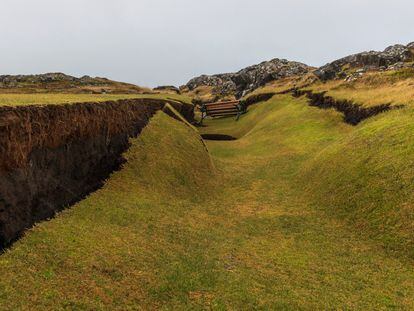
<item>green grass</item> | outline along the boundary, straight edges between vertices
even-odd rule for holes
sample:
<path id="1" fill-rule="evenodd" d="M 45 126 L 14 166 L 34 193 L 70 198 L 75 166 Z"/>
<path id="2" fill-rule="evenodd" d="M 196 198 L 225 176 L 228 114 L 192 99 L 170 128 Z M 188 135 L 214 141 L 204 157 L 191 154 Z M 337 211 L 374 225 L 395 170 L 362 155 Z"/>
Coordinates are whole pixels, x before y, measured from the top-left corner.
<path id="1" fill-rule="evenodd" d="M 233 118 L 207 121 L 201 132 L 227 134 L 239 137 L 237 141 L 207 143 L 209 153 L 194 129 L 161 113 L 157 114 L 126 154 L 128 161 L 123 169 L 112 176 L 103 188 L 56 218 L 37 226 L 0 258 L 0 304 L 8 309 L 134 310 L 138 309 L 187 310 L 213 309 L 218 310 L 321 310 L 340 309 L 349 310 L 414 309 L 414 275 L 410 227 L 413 213 L 410 208 L 413 171 L 409 160 L 412 155 L 412 112 L 406 110 L 383 114 L 352 127 L 343 123 L 340 113 L 307 106 L 305 99 L 294 99 L 288 96 L 278 96 L 265 103 L 250 107 L 249 112 L 236 123 Z M 378 225 L 391 217 L 390 224 Z M 360 219 L 367 219 L 363 226 Z"/>
<path id="2" fill-rule="evenodd" d="M 173 94 L 119 94 L 115 95 L 109 94 L 75 94 L 53 93 L 46 93 L 44 94 L 0 94 L 0 106 L 17 106 L 34 105 L 57 104 L 84 102 L 98 102 L 114 100 L 134 98 L 159 98 L 163 99 L 168 98 L 182 100 L 186 102 L 190 102 L 189 97 Z"/>
<path id="3" fill-rule="evenodd" d="M 304 169 L 302 180 L 311 181 L 305 188 L 317 202 L 341 217 L 346 219 L 360 230 L 369 232 L 371 237 L 377 240 L 392 252 L 403 253 L 414 258 L 414 164 L 411 160 L 414 153 L 414 111 L 410 109 L 404 109 L 378 116 L 363 123 L 350 134 L 342 139 L 336 141 L 316 156 Z"/>
<path id="4" fill-rule="evenodd" d="M 126 155 L 128 162 L 122 171 L 115 173 L 103 188 L 72 208 L 60 214 L 57 218 L 39 225 L 31 231 L 9 251 L 0 257 L 0 304 L 10 310 L 22 309 L 43 310 L 52 308 L 87 309 L 101 309 L 106 303 L 123 310 L 134 305 L 153 305 L 157 295 L 162 295 L 168 279 L 174 277 L 168 267 L 187 257 L 186 247 L 191 244 L 195 247 L 204 242 L 196 240 L 202 235 L 192 228 L 203 218 L 203 213 L 196 208 L 197 204 L 210 193 L 203 191 L 206 180 L 214 180 L 214 170 L 209 156 L 196 131 L 189 127 L 159 112 L 139 138 L 132 141 L 133 145 Z M 194 257 L 193 264 L 203 265 L 202 260 L 199 264 Z M 186 282 L 192 283 L 190 274 Z M 203 256 L 201 248 L 197 256 Z M 211 220 L 203 224 L 206 228 Z"/>

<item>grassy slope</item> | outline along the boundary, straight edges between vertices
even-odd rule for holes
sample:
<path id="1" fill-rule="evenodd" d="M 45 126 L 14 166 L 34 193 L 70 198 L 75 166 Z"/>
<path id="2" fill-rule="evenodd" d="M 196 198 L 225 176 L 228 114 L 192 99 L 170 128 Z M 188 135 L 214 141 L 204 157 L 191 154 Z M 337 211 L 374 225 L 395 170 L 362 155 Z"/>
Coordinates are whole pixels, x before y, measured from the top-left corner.
<path id="1" fill-rule="evenodd" d="M 386 250 L 414 258 L 414 212 L 413 208 L 414 178 L 413 164 L 410 160 L 414 154 L 414 111 L 410 106 L 404 109 L 381 114 L 364 122 L 357 127 L 345 126 L 338 119 L 335 123 L 335 128 L 342 127 L 341 135 L 335 135 L 334 129 L 328 130 L 326 138 L 329 144 L 317 143 L 317 150 L 306 150 L 306 158 L 297 164 L 296 179 L 299 189 L 303 190 L 300 195 L 306 195 L 308 200 L 314 201 L 314 207 L 329 211 L 339 218 L 347 220 L 368 236 L 377 240 Z M 225 133 L 242 138 L 252 128 L 263 128 L 263 137 L 273 136 L 282 130 L 283 139 L 288 141 L 289 145 L 302 148 L 321 134 L 320 129 L 311 124 L 307 118 L 302 119 L 292 111 L 281 120 L 275 119 L 271 126 L 269 120 L 262 120 L 263 113 L 274 115 L 272 105 L 264 105 L 259 109 L 251 110 L 246 117 L 250 120 L 233 127 L 228 119 L 214 120 L 214 129 L 205 129 L 210 133 Z M 312 129 L 315 130 L 313 137 L 299 138 Z M 320 116 L 335 113 L 332 111 L 319 110 Z M 280 125 L 290 119 L 298 124 Z M 269 143 L 270 148 L 275 148 L 273 143 Z M 318 108 L 307 108 L 312 112 Z M 256 136 L 254 141 L 257 146 L 258 141 Z M 289 136 L 290 131 L 293 135 Z"/>
<path id="2" fill-rule="evenodd" d="M 268 304 L 272 305 L 271 301 L 306 309 L 333 307 L 344 307 L 362 309 L 395 307 L 411 309 L 414 303 L 412 298 L 414 289 L 412 259 L 406 256 L 412 252 L 413 222 L 412 197 L 407 183 L 414 175 L 412 170 L 407 171 L 409 155 L 413 153 L 411 135 L 404 139 L 410 128 L 405 119 L 397 117 L 404 115 L 404 111 L 381 115 L 375 121 L 367 121 L 356 128 L 342 124 L 340 115 L 334 112 L 307 107 L 304 101 L 297 102 L 285 97 L 276 97 L 267 104 L 256 108 L 243 117 L 241 125 L 244 129 L 242 134 L 237 126 L 231 127 L 225 119 L 213 121 L 214 129 L 204 128 L 206 132 L 219 132 L 237 136 L 245 135 L 240 141 L 227 143 L 215 142 L 210 144 L 210 149 L 228 169 L 228 174 L 236 186 L 248 192 L 242 194 L 235 212 L 241 223 L 239 228 L 249 228 L 250 239 L 241 242 L 240 252 L 250 258 L 252 269 L 257 268 L 256 274 L 249 272 L 259 288 L 253 289 L 262 293 L 268 290 Z M 361 142 L 356 151 L 354 145 L 347 145 L 343 149 L 334 147 L 359 136 L 359 131 L 371 134 L 370 153 L 366 153 L 368 147 Z M 377 176 L 363 167 L 369 158 L 375 158 L 374 167 L 383 174 Z M 398 143 L 404 144 L 394 152 L 398 162 L 395 166 L 387 161 Z M 338 158 L 320 155 L 331 148 L 335 148 Z M 370 225 L 363 227 L 351 217 L 356 215 Z M 386 131 L 383 124 L 389 124 L 389 129 L 398 123 L 401 130 Z M 257 123 L 258 116 L 265 111 L 271 112 L 264 120 Z M 394 194 L 385 185 L 402 189 Z M 377 217 L 372 217 L 367 205 L 372 210 L 375 205 Z M 394 195 L 393 202 L 381 204 Z M 343 220 L 345 207 L 346 220 L 351 220 L 352 225 Z M 251 283 L 247 272 L 244 281 Z M 387 219 L 391 214 L 394 218 L 387 224 Z M 365 174 L 365 179 L 352 179 Z M 400 231 L 386 231 L 398 227 Z M 350 205 L 347 200 L 349 196 L 353 199 Z M 403 204 L 392 206 L 395 201 Z M 405 234 L 401 240 L 401 230 Z M 379 237 L 374 242 L 372 236 Z M 391 254 L 390 249 L 398 250 Z M 320 176 L 319 169 L 325 174 Z M 358 201 L 358 205 L 351 204 Z"/>
<path id="3" fill-rule="evenodd" d="M 341 80 L 330 81 L 326 83 L 316 83 L 306 88 L 318 92 L 326 91 L 328 95 L 338 99 L 344 99 L 351 100 L 364 106 L 372 106 L 389 103 L 393 105 L 399 105 L 414 106 L 414 69 L 404 69 L 396 71 L 369 73 L 353 82 L 345 82 Z"/>
<path id="4" fill-rule="evenodd" d="M 134 309 L 138 306 L 144 309 L 227 309 L 383 309 L 387 308 L 412 309 L 414 305 L 414 273 L 410 256 L 391 256 L 382 241 L 369 238 L 377 227 L 355 227 L 342 220 L 346 195 L 344 191 L 333 191 L 335 183 L 342 186 L 342 180 L 349 181 L 365 161 L 363 157 L 359 166 L 346 156 L 350 151 L 359 156 L 371 145 L 367 159 L 374 157 L 379 145 L 387 150 L 383 156 L 400 156 L 402 164 L 410 152 L 408 139 L 404 150 L 393 152 L 395 132 L 384 130 L 395 122 L 404 127 L 406 122 L 402 111 L 383 115 L 354 128 L 343 123 L 340 115 L 333 111 L 308 107 L 303 99 L 295 100 L 287 96 L 278 96 L 264 104 L 249 107 L 250 112 L 237 123 L 230 118 L 206 122 L 203 132 L 229 134 L 241 138 L 237 141 L 208 143 L 216 168 L 212 164 L 204 146 L 193 129 L 159 113 L 127 153 L 128 162 L 123 170 L 114 174 L 104 188 L 50 222 L 39 225 L 0 258 L 0 304 L 13 309 L 24 307 L 34 309 L 54 308 L 91 309 Z M 368 174 L 363 188 L 357 182 L 350 192 L 362 199 L 361 206 L 375 203 L 382 193 L 368 185 L 376 178 L 397 183 L 398 178 L 384 170 L 379 177 Z M 358 138 L 363 141 L 370 136 L 368 146 L 346 143 Z M 387 162 L 372 161 L 373 167 L 387 168 Z M 319 198 L 338 195 L 336 201 Z M 355 210 L 362 215 L 367 211 L 356 206 Z M 406 163 L 396 168 L 403 174 Z M 342 156 L 335 162 L 333 155 L 338 153 Z M 337 164 L 342 175 L 335 176 Z M 379 211 L 388 207 L 378 203 Z"/>
<path id="5" fill-rule="evenodd" d="M 201 269 L 205 262 L 204 246 L 209 242 L 201 239 L 209 237 L 208 227 L 211 220 L 204 221 L 205 211 L 198 211 L 197 203 L 209 194 L 203 191 L 205 180 L 213 180 L 214 168 L 198 133 L 189 127 L 159 112 L 138 139 L 133 140 L 133 145 L 126 155 L 128 162 L 123 170 L 114 174 L 103 188 L 72 208 L 60 214 L 57 218 L 39 225 L 31 231 L 9 251 L 0 257 L 0 305 L 11 310 L 21 309 L 42 310 L 50 308 L 89 309 L 99 309 L 108 304 L 123 310 L 129 305 L 156 305 L 155 301 L 167 296 L 168 286 L 176 286 L 177 290 L 190 286 L 194 282 L 210 282 L 200 277 L 198 281 L 189 274 L 182 284 L 174 282 L 175 275 L 170 270 L 182 260 L 187 260 L 190 266 L 182 269 Z M 186 249 L 190 247 L 200 247 L 197 253 L 187 254 Z M 206 235 L 202 235 L 202 228 L 194 229 L 201 222 Z"/>
<path id="6" fill-rule="evenodd" d="M 308 85 L 317 78 L 311 73 L 309 73 L 303 76 L 297 76 L 289 77 L 273 81 L 266 84 L 265 86 L 261 87 L 246 95 L 245 98 L 257 94 L 270 92 L 279 93 L 285 92 L 290 90 L 293 88 L 302 88 Z"/>
<path id="7" fill-rule="evenodd" d="M 44 94 L 0 94 L 0 106 L 18 106 L 25 105 L 58 104 L 68 103 L 85 102 L 99 102 L 113 100 L 133 98 L 169 98 L 182 100 L 186 102 L 190 102 L 189 97 L 173 94 L 119 94 L 115 95 L 109 94 L 74 94 L 52 93 L 48 93 Z"/>
<path id="8" fill-rule="evenodd" d="M 389 250 L 399 254 L 404 253 L 414 259 L 414 164 L 412 160 L 414 153 L 414 111 L 410 108 L 384 114 L 366 121 L 358 127 L 350 134 L 333 143 L 329 147 L 322 151 L 304 167 L 302 179 L 309 183 L 303 187 L 315 198 L 318 205 L 324 206 L 340 217 L 348 220 L 361 231 L 369 232 L 370 236 L 376 239 Z"/>

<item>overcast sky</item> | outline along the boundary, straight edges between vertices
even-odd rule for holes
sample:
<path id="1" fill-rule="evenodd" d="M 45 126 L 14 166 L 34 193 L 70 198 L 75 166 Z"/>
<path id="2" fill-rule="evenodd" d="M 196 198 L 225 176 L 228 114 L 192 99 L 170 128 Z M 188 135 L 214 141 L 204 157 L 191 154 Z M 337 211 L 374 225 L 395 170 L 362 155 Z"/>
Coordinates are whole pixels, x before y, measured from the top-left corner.
<path id="1" fill-rule="evenodd" d="M 182 85 L 195 75 L 235 71 L 247 66 L 277 57 L 300 61 L 317 67 L 327 62 L 352 53 L 374 49 L 381 50 L 394 43 L 408 43 L 414 40 L 414 0 L 195 0 L 0 0 L 0 74 L 19 74 L 61 72 L 77 76 L 87 75 L 102 76 L 117 80 L 130 82 L 144 86 L 154 86 L 168 84 Z"/>

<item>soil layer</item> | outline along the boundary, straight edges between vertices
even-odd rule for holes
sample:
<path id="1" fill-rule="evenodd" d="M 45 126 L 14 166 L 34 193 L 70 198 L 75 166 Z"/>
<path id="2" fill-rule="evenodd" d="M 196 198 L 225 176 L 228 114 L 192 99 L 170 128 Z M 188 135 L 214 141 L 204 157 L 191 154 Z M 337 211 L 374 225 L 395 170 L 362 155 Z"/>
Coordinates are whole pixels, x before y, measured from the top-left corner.
<path id="1" fill-rule="evenodd" d="M 292 91 L 294 97 L 299 97 L 304 95 L 307 96 L 310 101 L 310 106 L 318 107 L 322 109 L 326 109 L 333 108 L 340 112 L 344 114 L 344 121 L 349 124 L 353 125 L 357 125 L 362 121 L 368 118 L 376 115 L 380 113 L 388 111 L 392 109 L 398 109 L 403 106 L 391 106 L 391 104 L 381 104 L 376 106 L 368 107 L 364 107 L 361 105 L 348 100 L 338 100 L 331 97 L 325 95 L 325 92 L 319 93 L 313 93 L 312 91 L 302 90 L 298 90 L 296 89 Z"/>
<path id="2" fill-rule="evenodd" d="M 129 138 L 137 136 L 148 122 L 150 118 L 168 102 L 191 120 L 192 106 L 177 102 L 153 99 L 132 99 L 109 102 L 17 107 L 0 107 L 0 247 L 3 248 L 19 237 L 22 232 L 37 222 L 54 216 L 55 213 L 76 202 L 100 187 L 113 171 L 118 169 L 124 161 L 122 154 L 129 146 Z"/>

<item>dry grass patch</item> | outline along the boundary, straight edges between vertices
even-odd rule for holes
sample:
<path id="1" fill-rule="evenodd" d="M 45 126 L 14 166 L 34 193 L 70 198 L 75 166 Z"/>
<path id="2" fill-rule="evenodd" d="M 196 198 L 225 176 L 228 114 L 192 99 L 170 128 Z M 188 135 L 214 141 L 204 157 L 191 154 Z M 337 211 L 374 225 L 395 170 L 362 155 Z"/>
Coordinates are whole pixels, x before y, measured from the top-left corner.
<path id="1" fill-rule="evenodd" d="M 412 106 L 414 103 L 414 74 L 410 71 L 401 71 L 378 73 L 369 73 L 365 76 L 353 82 L 345 82 L 341 80 L 336 80 L 323 83 L 319 82 L 306 88 L 316 92 L 327 92 L 328 95 L 341 100 L 350 100 L 368 107 L 377 105 L 390 103 L 393 105 L 403 105 Z"/>

